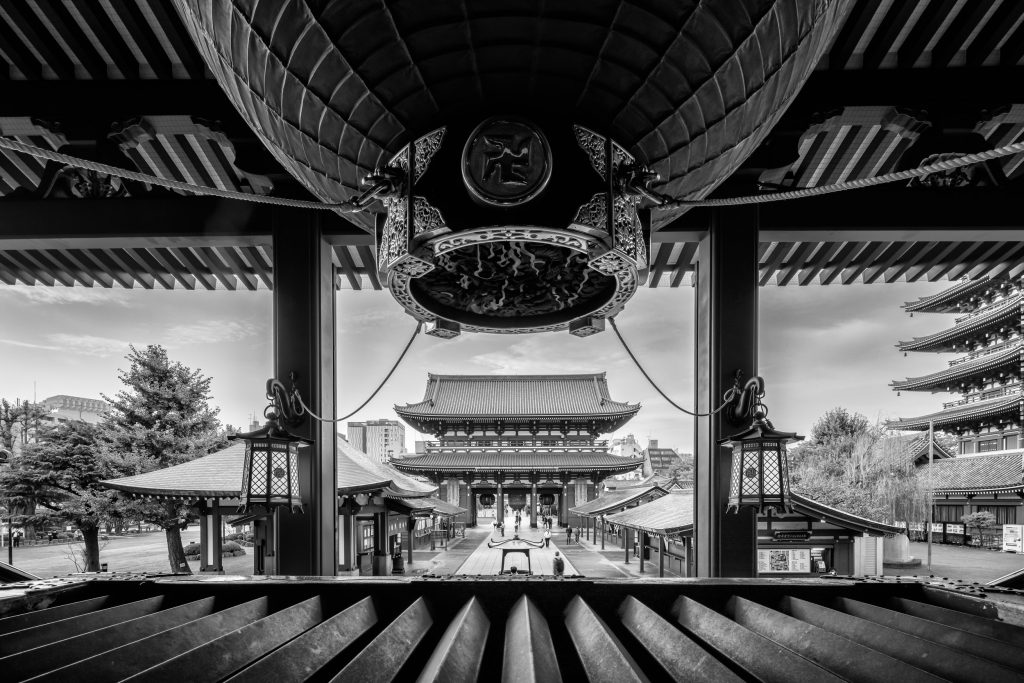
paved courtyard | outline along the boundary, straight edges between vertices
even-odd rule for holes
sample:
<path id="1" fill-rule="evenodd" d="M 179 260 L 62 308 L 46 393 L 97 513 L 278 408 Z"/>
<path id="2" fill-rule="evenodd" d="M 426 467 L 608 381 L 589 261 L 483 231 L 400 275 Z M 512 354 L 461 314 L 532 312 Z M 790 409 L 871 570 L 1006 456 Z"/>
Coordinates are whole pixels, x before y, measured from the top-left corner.
<path id="1" fill-rule="evenodd" d="M 637 559 L 631 556 L 628 564 L 624 563 L 624 551 L 610 542 L 604 552 L 597 543 L 585 541 L 566 545 L 564 531 L 555 527 L 550 548 L 531 549 L 534 575 L 553 575 L 553 556 L 557 549 L 566 560 L 565 575 L 581 575 L 594 578 L 657 578 L 657 562 L 647 562 L 644 573 L 640 573 Z M 450 542 L 448 549 L 415 550 L 413 565 L 407 565 L 408 574 L 443 574 L 475 575 L 498 574 L 501 562 L 501 549 L 487 547 L 489 539 L 502 540 L 512 537 L 512 525 L 507 525 L 505 538 L 495 534 L 491 525 L 468 529 L 465 538 L 457 538 Z M 1024 567 L 1024 555 L 967 547 L 936 544 L 933 548 L 933 560 L 931 573 L 926 566 L 885 570 L 886 575 L 929 576 L 981 583 L 987 582 Z M 166 555 L 166 543 L 162 531 L 118 537 L 113 535 L 108 542 L 101 542 L 101 562 L 107 563 L 109 571 L 165 573 L 169 570 Z M 68 543 L 14 548 L 14 564 L 19 568 L 44 578 L 67 575 L 76 571 Z M 245 556 L 222 558 L 227 574 L 251 575 L 253 564 L 251 548 Z M 543 529 L 520 528 L 520 538 L 536 541 L 543 539 Z M 199 528 L 194 526 L 181 533 L 184 544 L 199 540 Z M 926 560 L 927 546 L 923 543 L 911 543 L 911 555 Z M 525 566 L 522 555 L 511 555 L 507 565 Z M 7 548 L 1 548 L 0 560 L 7 561 Z M 193 572 L 198 571 L 198 562 L 190 562 Z M 666 570 L 665 577 L 675 577 L 672 572 Z"/>

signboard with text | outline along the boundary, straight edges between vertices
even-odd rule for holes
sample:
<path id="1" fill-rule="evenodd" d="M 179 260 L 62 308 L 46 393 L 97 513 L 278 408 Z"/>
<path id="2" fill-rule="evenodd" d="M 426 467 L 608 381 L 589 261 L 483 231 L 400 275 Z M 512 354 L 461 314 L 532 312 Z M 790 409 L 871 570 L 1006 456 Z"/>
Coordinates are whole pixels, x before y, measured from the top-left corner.
<path id="1" fill-rule="evenodd" d="M 807 548 L 772 548 L 758 550 L 758 574 L 781 573 L 811 573 L 811 550 Z"/>

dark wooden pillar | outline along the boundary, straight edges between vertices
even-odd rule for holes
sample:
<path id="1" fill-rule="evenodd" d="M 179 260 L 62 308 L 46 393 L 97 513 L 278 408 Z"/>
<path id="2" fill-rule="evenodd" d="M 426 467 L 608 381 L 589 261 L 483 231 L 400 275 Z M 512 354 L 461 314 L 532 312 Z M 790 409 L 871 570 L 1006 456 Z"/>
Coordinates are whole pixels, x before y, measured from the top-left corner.
<path id="1" fill-rule="evenodd" d="M 757 207 L 732 207 L 713 210 L 711 228 L 699 244 L 695 312 L 696 405 L 698 413 L 707 413 L 719 406 L 726 390 L 732 385 L 735 372 L 741 369 L 745 379 L 757 374 L 758 254 Z M 756 518 L 749 507 L 737 513 L 726 513 L 731 458 L 728 452 L 716 444 L 718 440 L 738 431 L 740 427 L 727 423 L 723 412 L 713 416 L 696 418 L 695 449 L 696 456 L 695 493 L 696 576 L 701 577 L 756 577 Z"/>
<path id="2" fill-rule="evenodd" d="M 375 512 L 373 518 L 373 532 L 374 546 L 372 562 L 372 574 L 376 576 L 389 574 L 387 545 L 388 541 L 389 523 L 389 514 L 386 507 L 383 512 Z"/>
<path id="3" fill-rule="evenodd" d="M 504 497 L 502 480 L 503 482 L 503 478 L 499 473 L 497 481 L 496 508 L 496 521 L 503 527 L 504 515 Z"/>
<path id="4" fill-rule="evenodd" d="M 537 528 L 536 512 L 537 508 L 537 483 L 533 476 L 531 476 L 530 510 L 530 528 Z"/>
<path id="5" fill-rule="evenodd" d="M 639 570 L 642 574 L 645 570 L 645 560 L 644 555 L 646 548 L 646 544 L 645 533 L 641 530 L 638 529 L 635 533 L 636 542 L 639 558 Z"/>
<path id="6" fill-rule="evenodd" d="M 601 549 L 605 550 L 606 526 L 604 515 L 601 515 Z"/>
<path id="7" fill-rule="evenodd" d="M 283 210 L 274 214 L 273 239 L 274 375 L 290 387 L 289 373 L 297 373 L 297 385 L 305 402 L 313 412 L 326 418 L 333 418 L 335 411 L 335 278 L 331 247 L 324 239 L 319 215 L 291 210 Z M 300 491 L 306 508 L 304 513 L 281 512 L 278 540 L 280 573 L 291 575 L 337 575 L 337 526 L 336 425 L 308 420 L 293 431 L 312 440 L 313 446 L 300 449 L 299 465 Z"/>
<path id="8" fill-rule="evenodd" d="M 659 577 L 664 577 L 664 557 L 667 551 L 667 538 L 658 536 L 659 564 Z"/>

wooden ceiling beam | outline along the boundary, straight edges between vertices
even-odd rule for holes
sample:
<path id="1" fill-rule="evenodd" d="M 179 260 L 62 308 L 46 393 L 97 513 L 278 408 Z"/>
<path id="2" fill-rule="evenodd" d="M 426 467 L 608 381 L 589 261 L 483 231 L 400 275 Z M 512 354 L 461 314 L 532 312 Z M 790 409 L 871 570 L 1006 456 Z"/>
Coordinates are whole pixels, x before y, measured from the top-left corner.
<path id="1" fill-rule="evenodd" d="M 166 289 L 173 289 L 175 281 L 174 277 L 150 251 L 146 249 L 133 249 L 130 253 L 140 265 L 143 271 L 149 275 L 155 282 L 159 282 L 162 287 Z"/>
<path id="2" fill-rule="evenodd" d="M 194 253 L 199 259 L 202 264 L 221 282 L 227 290 L 232 291 L 237 290 L 237 283 L 234 277 L 232 268 L 224 263 L 214 251 L 208 247 L 196 247 L 189 250 L 190 253 Z"/>
<path id="3" fill-rule="evenodd" d="M 197 279 L 178 258 L 176 254 L 170 249 L 166 248 L 155 248 L 147 251 L 164 266 L 185 289 L 190 290 L 195 290 Z"/>
<path id="4" fill-rule="evenodd" d="M 257 279 L 254 273 L 254 269 L 247 264 L 237 249 L 233 247 L 217 247 L 214 250 L 221 259 L 228 263 L 231 268 L 233 275 L 239 279 L 247 290 L 254 291 L 258 288 Z"/>
<path id="5" fill-rule="evenodd" d="M 788 284 L 797 273 L 804 267 L 806 255 L 818 244 L 814 242 L 800 242 L 783 265 L 777 270 L 776 284 L 780 286 L 784 286 Z"/>
<path id="6" fill-rule="evenodd" d="M 136 279 L 132 272 L 115 252 L 115 250 L 107 249 L 88 250 L 91 257 L 103 266 L 105 270 L 118 284 L 127 289 L 133 289 L 136 282 Z"/>
<path id="7" fill-rule="evenodd" d="M 352 289 L 357 291 L 362 289 L 362 285 L 355 264 L 348 251 L 348 248 L 344 246 L 335 246 L 334 250 L 340 265 L 340 269 L 347 278 Z"/>
<path id="8" fill-rule="evenodd" d="M 876 264 L 866 269 L 863 274 L 862 279 L 865 284 L 871 284 L 884 274 L 889 267 L 900 259 L 908 250 L 909 246 L 915 243 L 893 243 L 885 253 L 876 260 Z"/>
<path id="9" fill-rule="evenodd" d="M 268 289 L 273 289 L 273 283 L 271 269 L 271 264 L 266 260 L 258 247 L 251 246 L 241 247 L 246 257 L 256 274 Z"/>
<path id="10" fill-rule="evenodd" d="M 895 3 L 891 5 L 876 32 L 869 42 L 864 51 L 862 69 L 877 69 L 890 51 L 896 39 L 902 31 L 918 5 L 914 2 L 905 1 Z"/>
<path id="11" fill-rule="evenodd" d="M 21 263 L 14 259 L 12 253 L 10 256 L 0 250 L 0 279 L 9 284 L 15 284 L 18 279 L 25 285 L 34 286 L 37 280 L 34 274 L 24 268 Z"/>
<path id="12" fill-rule="evenodd" d="M 107 79 L 107 67 L 106 63 L 64 5 L 59 2 L 49 2 L 43 1 L 35 4 L 81 63 L 92 79 Z"/>
<path id="13" fill-rule="evenodd" d="M 935 0 L 927 5 L 901 46 L 898 52 L 898 66 L 902 68 L 913 67 L 923 53 L 925 48 L 957 3 L 957 0 Z"/>
<path id="14" fill-rule="evenodd" d="M 3 5 L 4 11 L 42 58 L 46 66 L 50 67 L 60 79 L 70 80 L 75 78 L 75 69 L 72 61 L 53 37 L 49 28 L 45 27 L 37 16 L 28 8 L 27 4 L 20 2 L 8 2 Z"/>
<path id="15" fill-rule="evenodd" d="M 805 286 L 811 283 L 835 254 L 843 245 L 842 243 L 821 243 L 819 248 L 806 263 L 798 278 L 798 285 Z"/>
<path id="16" fill-rule="evenodd" d="M 938 243 L 932 242 L 919 242 L 910 244 L 902 258 L 902 262 L 898 265 L 893 265 L 890 269 L 885 271 L 884 282 L 889 283 L 895 282 L 911 268 L 917 264 Z"/>
<path id="17" fill-rule="evenodd" d="M 968 38 L 978 26 L 991 7 L 991 3 L 979 2 L 967 2 L 947 28 L 944 34 L 934 46 L 931 52 L 932 57 L 931 68 L 941 68 L 948 67 L 953 58 L 964 46 Z"/>
<path id="18" fill-rule="evenodd" d="M 845 242 L 837 254 L 834 262 L 827 264 L 820 274 L 819 283 L 823 285 L 829 285 L 841 273 L 864 247 L 866 243 L 860 242 Z"/>
<path id="19" fill-rule="evenodd" d="M 184 264 L 185 269 L 207 290 L 216 290 L 216 278 L 189 247 L 172 249 L 175 258 Z"/>
<path id="20" fill-rule="evenodd" d="M 143 54 L 147 62 L 159 79 L 170 81 L 173 77 L 172 66 L 170 60 L 141 11 L 137 3 L 133 2 L 114 2 L 110 5 L 126 27 L 130 35 Z"/>
<path id="21" fill-rule="evenodd" d="M 177 15 L 173 10 L 172 5 L 164 0 L 146 0 L 148 6 L 157 20 L 167 40 L 170 44 L 191 78 L 198 79 L 206 78 L 205 66 L 196 48 Z"/>
<path id="22" fill-rule="evenodd" d="M 763 265 L 759 269 L 759 285 L 764 286 L 768 284 L 782 262 L 793 246 L 792 242 L 780 242 L 774 246 L 774 248 Z"/>
<path id="23" fill-rule="evenodd" d="M 91 270 L 82 266 L 70 258 L 64 250 L 45 250 L 37 253 L 44 257 L 57 268 L 61 269 L 72 277 L 74 281 L 85 287 L 92 288 L 97 279 Z"/>
<path id="24" fill-rule="evenodd" d="M 1009 272 L 1016 264 L 1024 262 L 1024 242 L 1018 242 L 1008 249 L 1008 250 L 997 262 L 982 264 L 979 265 L 968 275 L 973 279 L 986 274 L 990 277 L 994 278 L 999 277 Z"/>
<path id="25" fill-rule="evenodd" d="M 995 11 L 967 48 L 966 61 L 967 65 L 973 67 L 981 66 L 986 59 L 992 54 L 1000 42 L 1020 19 L 1024 14 L 1024 3 L 1006 0 Z"/>
<path id="26" fill-rule="evenodd" d="M 950 241 L 952 242 L 939 243 L 926 254 L 924 263 L 908 270 L 906 278 L 908 282 L 915 282 L 945 260 L 948 256 L 956 250 L 962 248 L 962 242 L 958 241 Z"/>
<path id="27" fill-rule="evenodd" d="M 889 246 L 890 242 L 875 242 L 866 245 L 849 267 L 843 270 L 841 280 L 844 285 L 852 284 L 886 249 Z"/>
<path id="28" fill-rule="evenodd" d="M 957 263 L 954 268 L 950 270 L 948 278 L 951 280 L 958 280 L 973 270 L 980 264 L 997 254 L 1004 258 L 1003 256 L 1010 246 L 1005 242 L 996 242 L 992 243 L 980 244 L 976 252 L 976 256 L 969 261 Z"/>
<path id="29" fill-rule="evenodd" d="M 0 21 L 0 49 L 21 72 L 26 79 L 37 80 L 42 79 L 42 65 L 32 52 L 28 48 L 12 28 L 4 21 Z M 10 83 L 5 81 L 4 88 L 6 92 Z M 0 100 L 10 100 L 6 96 Z"/>
<path id="30" fill-rule="evenodd" d="M 139 64 L 122 36 L 115 28 L 111 20 L 97 0 L 71 0 L 72 4 L 110 56 L 116 67 L 124 79 L 134 80 L 139 78 Z"/>
<path id="31" fill-rule="evenodd" d="M 843 70 L 847 65 L 862 37 L 879 7 L 881 0 L 858 0 L 847 15 L 847 19 L 834 40 L 831 48 L 828 53 L 828 64 L 831 71 Z"/>
<path id="32" fill-rule="evenodd" d="M 361 245 L 356 247 L 359 255 L 364 265 L 364 271 L 369 279 L 374 290 L 381 290 L 382 288 L 376 263 L 376 259 L 373 251 L 369 246 Z"/>
<path id="33" fill-rule="evenodd" d="M 71 249 L 69 250 L 61 250 L 65 257 L 75 263 L 77 267 L 90 274 L 98 282 L 101 287 L 108 288 L 112 288 L 115 280 L 112 274 L 107 269 L 95 256 L 89 252 L 84 250 Z"/>

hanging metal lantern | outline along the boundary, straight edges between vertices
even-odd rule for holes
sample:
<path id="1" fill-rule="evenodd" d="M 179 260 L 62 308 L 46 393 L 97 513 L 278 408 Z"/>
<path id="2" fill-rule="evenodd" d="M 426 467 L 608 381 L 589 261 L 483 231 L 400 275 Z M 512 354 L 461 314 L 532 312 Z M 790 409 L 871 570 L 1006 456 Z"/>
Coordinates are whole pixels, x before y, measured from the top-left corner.
<path id="1" fill-rule="evenodd" d="M 776 431 L 767 418 L 767 411 L 763 405 L 757 404 L 752 409 L 753 423 L 748 429 L 719 441 L 719 445 L 733 448 L 728 510 L 737 511 L 742 507 L 755 507 L 760 514 L 772 509 L 779 511 L 791 511 L 787 451 L 787 444 L 805 438 L 794 433 Z"/>
<path id="2" fill-rule="evenodd" d="M 563 0 L 554 18 L 547 3 L 466 2 L 457 21 L 445 2 L 360 3 L 349 0 L 295 0 L 266 11 L 234 10 L 235 4 L 208 0 L 175 0 L 176 8 L 210 70 L 246 122 L 288 172 L 320 199 L 336 204 L 360 195 L 367 172 L 386 213 L 345 213 L 346 218 L 377 238 L 375 265 L 389 292 L 436 337 L 451 338 L 463 332 L 518 333 L 564 330 L 581 337 L 599 332 L 647 280 L 652 234 L 672 221 L 677 213 L 640 207 L 648 184 L 660 176 L 659 191 L 684 199 L 701 199 L 738 169 L 775 125 L 839 30 L 850 3 L 839 0 L 706 0 L 700 3 L 648 0 L 640 11 L 626 1 Z M 402 50 L 381 50 L 381 45 L 402 45 Z"/>
<path id="3" fill-rule="evenodd" d="M 540 501 L 541 505 L 549 506 L 554 504 L 554 494 L 542 494 L 540 497 Z"/>
<path id="4" fill-rule="evenodd" d="M 508 493 L 508 505 L 514 510 L 522 510 L 527 504 L 525 493 Z"/>
<path id="5" fill-rule="evenodd" d="M 494 494 L 486 493 L 480 495 L 480 504 L 484 507 L 489 507 L 495 504 L 496 499 Z"/>
<path id="6" fill-rule="evenodd" d="M 267 397 L 271 402 L 264 412 L 267 422 L 261 429 L 250 432 L 230 435 L 229 440 L 244 439 L 246 446 L 243 470 L 240 511 L 248 512 L 257 507 L 270 511 L 276 507 L 287 507 L 293 510 L 302 511 L 302 503 L 298 482 L 298 455 L 300 446 L 310 446 L 312 442 L 304 438 L 291 434 L 282 426 L 282 422 L 294 426 L 302 423 L 301 413 L 292 409 L 292 402 L 283 385 L 278 380 L 270 379 L 267 384 Z"/>

